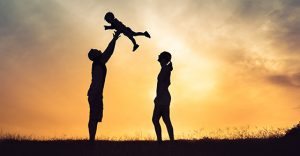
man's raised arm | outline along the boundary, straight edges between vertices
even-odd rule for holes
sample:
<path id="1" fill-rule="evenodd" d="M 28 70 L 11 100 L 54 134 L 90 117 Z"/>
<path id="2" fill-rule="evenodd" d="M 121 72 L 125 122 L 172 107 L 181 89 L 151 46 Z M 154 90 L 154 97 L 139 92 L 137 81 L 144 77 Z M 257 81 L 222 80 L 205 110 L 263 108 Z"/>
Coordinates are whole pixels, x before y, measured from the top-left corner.
<path id="1" fill-rule="evenodd" d="M 117 40 L 120 36 L 120 32 L 116 31 L 113 35 L 113 38 L 110 42 L 105 50 L 102 54 L 101 58 L 101 62 L 105 63 L 104 64 L 109 60 L 112 55 L 114 51 L 116 42 Z"/>

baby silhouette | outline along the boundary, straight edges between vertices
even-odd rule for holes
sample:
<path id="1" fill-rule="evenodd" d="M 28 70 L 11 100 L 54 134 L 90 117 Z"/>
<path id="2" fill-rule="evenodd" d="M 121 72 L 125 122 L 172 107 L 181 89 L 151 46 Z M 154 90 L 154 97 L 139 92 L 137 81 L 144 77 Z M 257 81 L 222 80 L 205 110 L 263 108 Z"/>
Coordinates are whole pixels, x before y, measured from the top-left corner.
<path id="1" fill-rule="evenodd" d="M 112 12 L 107 12 L 104 18 L 107 22 L 111 24 L 112 25 L 107 26 L 107 25 L 104 26 L 105 30 L 112 29 L 114 29 L 122 33 L 129 38 L 132 42 L 134 46 L 133 47 L 133 51 L 135 51 L 139 46 L 136 42 L 134 38 L 134 36 L 144 36 L 150 38 L 150 34 L 147 31 L 143 32 L 134 32 L 131 28 L 127 27 L 121 22 L 116 18 Z"/>

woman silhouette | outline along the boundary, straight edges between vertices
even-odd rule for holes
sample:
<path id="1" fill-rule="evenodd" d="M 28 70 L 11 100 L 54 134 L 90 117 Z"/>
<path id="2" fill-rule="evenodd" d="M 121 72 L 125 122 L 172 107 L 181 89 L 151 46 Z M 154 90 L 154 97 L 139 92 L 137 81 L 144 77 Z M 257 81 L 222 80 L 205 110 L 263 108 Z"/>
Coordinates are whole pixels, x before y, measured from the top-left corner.
<path id="1" fill-rule="evenodd" d="M 157 141 L 162 141 L 161 128 L 159 121 L 161 117 L 162 117 L 165 124 L 167 128 L 170 140 L 174 141 L 173 127 L 170 118 L 170 107 L 171 97 L 170 93 L 168 89 L 171 83 L 170 82 L 171 71 L 173 70 L 171 59 L 171 55 L 169 52 L 163 51 L 159 56 L 158 60 L 161 66 L 161 69 L 159 74 L 157 78 L 157 83 L 156 96 L 154 101 L 155 105 L 155 107 L 153 113 L 152 121 L 154 125 L 157 138 Z"/>

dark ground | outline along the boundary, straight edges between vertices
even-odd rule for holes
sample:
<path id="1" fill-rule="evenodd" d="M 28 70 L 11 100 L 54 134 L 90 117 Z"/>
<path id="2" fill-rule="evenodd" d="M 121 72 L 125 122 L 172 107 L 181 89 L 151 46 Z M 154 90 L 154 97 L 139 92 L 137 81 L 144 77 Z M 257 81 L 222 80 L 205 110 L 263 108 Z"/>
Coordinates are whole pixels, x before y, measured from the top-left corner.
<path id="1" fill-rule="evenodd" d="M 187 156 L 191 155 L 204 156 L 268 156 L 300 156 L 300 139 L 282 138 L 275 138 L 273 139 L 251 139 L 229 140 L 215 140 L 207 139 L 186 141 L 188 140 L 182 140 L 171 142 L 166 141 L 162 143 L 158 143 L 154 141 L 97 141 L 91 145 L 87 141 L 83 140 L 49 141 L 34 141 L 0 140 L 0 156 L 6 156 L 55 156 L 59 155 L 68 156 L 74 156 L 95 155 L 100 156 L 113 155 L 124 156 L 128 155 L 131 156 L 135 155 L 142 156 L 154 155 L 159 156 Z"/>

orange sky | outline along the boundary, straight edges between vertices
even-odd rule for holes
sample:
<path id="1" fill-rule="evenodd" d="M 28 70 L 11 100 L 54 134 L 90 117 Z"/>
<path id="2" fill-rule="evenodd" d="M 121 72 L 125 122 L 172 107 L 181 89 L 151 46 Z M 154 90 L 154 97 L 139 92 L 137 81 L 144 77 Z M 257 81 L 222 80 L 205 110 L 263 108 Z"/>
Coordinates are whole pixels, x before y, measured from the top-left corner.
<path id="1" fill-rule="evenodd" d="M 170 91 L 172 96 L 171 113 L 175 134 L 188 134 L 196 130 L 246 126 L 271 127 L 289 127 L 300 121 L 300 62 L 300 46 L 298 45 L 300 38 L 299 23 L 300 2 L 293 0 L 276 0 L 272 1 L 248 0 L 203 0 L 171 1 L 129 0 L 125 2 L 120 0 L 83 2 L 79 0 L 49 0 L 45 1 L 33 0 L 29 2 L 10 0 L 11 1 L 0 1 L 0 77 L 1 84 L 0 97 L 0 129 L 4 132 L 46 137 L 87 137 L 87 125 L 89 109 L 86 95 L 91 79 L 91 63 L 87 57 L 88 49 L 95 48 L 104 50 L 112 36 L 112 31 L 105 31 L 103 25 L 107 24 L 103 18 L 107 11 L 112 11 L 119 20 L 136 31 L 148 31 L 153 38 L 135 37 L 140 47 L 135 53 L 131 52 L 132 45 L 129 39 L 123 36 L 118 40 L 114 54 L 107 66 L 108 70 L 104 94 L 104 118 L 99 127 L 98 137 L 109 137 L 132 136 L 141 133 L 154 136 L 154 130 L 151 120 L 157 75 L 160 69 L 157 59 L 158 54 L 163 51 L 172 52 L 174 69 L 172 73 Z"/>

